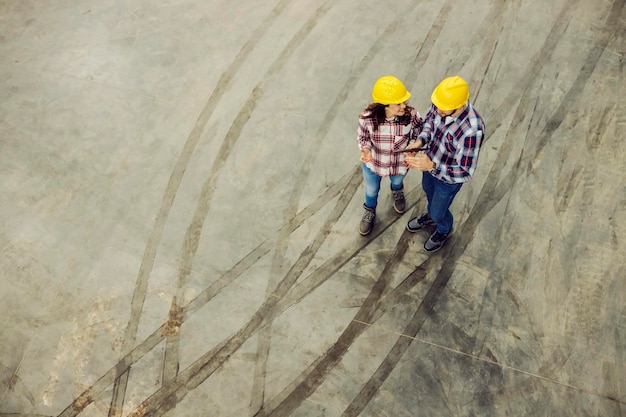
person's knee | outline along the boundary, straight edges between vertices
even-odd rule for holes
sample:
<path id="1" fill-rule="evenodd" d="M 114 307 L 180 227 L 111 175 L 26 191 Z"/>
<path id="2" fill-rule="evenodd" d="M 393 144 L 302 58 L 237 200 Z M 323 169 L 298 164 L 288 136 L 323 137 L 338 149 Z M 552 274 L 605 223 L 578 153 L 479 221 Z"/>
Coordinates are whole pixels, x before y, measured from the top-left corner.
<path id="1" fill-rule="evenodd" d="M 372 185 L 368 186 L 366 186 L 365 192 L 367 196 L 376 196 L 379 194 L 380 190 L 380 186 Z"/>

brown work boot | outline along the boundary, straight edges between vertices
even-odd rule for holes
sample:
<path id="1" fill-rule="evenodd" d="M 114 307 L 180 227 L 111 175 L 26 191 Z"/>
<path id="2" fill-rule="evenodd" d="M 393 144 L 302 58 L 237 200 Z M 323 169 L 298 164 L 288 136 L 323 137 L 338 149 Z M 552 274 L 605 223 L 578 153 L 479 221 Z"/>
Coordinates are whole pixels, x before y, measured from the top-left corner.
<path id="1" fill-rule="evenodd" d="M 394 202 L 393 203 L 393 207 L 395 211 L 399 214 L 403 214 L 405 212 L 406 208 L 406 203 L 404 194 L 402 189 L 400 190 L 392 190 L 392 194 Z"/>
<path id="2" fill-rule="evenodd" d="M 365 212 L 364 213 L 360 223 L 359 232 L 362 236 L 368 235 L 373 229 L 376 215 L 375 213 L 375 209 L 370 208 L 364 205 Z"/>

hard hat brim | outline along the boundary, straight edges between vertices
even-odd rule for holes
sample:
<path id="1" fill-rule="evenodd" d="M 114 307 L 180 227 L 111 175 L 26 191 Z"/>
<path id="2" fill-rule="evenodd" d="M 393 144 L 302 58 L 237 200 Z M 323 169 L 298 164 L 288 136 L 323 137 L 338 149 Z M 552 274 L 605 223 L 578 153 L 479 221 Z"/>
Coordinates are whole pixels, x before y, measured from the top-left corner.
<path id="1" fill-rule="evenodd" d="M 443 104 L 439 99 L 435 93 L 434 91 L 431 96 L 431 100 L 432 102 L 437 108 L 438 109 L 442 111 L 450 111 L 455 110 L 464 106 L 469 98 L 469 94 L 468 94 L 466 99 L 463 101 L 453 106 Z"/>
<path id="2" fill-rule="evenodd" d="M 411 96 L 411 94 L 407 91 L 405 95 L 401 99 L 393 100 L 393 101 L 382 99 L 373 95 L 372 98 L 375 103 L 379 103 L 384 105 L 395 104 L 400 104 L 406 102 Z"/>

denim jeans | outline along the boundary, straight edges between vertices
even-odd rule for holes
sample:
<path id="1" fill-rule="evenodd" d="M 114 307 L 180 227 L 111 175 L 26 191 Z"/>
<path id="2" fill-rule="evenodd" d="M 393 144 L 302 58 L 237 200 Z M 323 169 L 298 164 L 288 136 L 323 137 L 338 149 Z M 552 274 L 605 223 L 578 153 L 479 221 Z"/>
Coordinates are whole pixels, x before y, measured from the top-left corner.
<path id="1" fill-rule="evenodd" d="M 427 198 L 427 209 L 430 216 L 437 226 L 437 231 L 441 233 L 447 234 L 451 232 L 453 227 L 453 215 L 449 209 L 457 193 L 463 184 L 461 183 L 450 184 L 439 180 L 427 172 L 423 172 L 422 182 L 422 186 Z"/>
<path id="2" fill-rule="evenodd" d="M 367 167 L 365 163 L 362 163 L 362 168 L 365 185 L 365 206 L 369 208 L 376 209 L 378 197 L 382 177 L 375 173 Z M 403 182 L 405 175 L 397 175 L 395 176 L 390 176 L 391 186 L 392 190 L 403 190 Z"/>

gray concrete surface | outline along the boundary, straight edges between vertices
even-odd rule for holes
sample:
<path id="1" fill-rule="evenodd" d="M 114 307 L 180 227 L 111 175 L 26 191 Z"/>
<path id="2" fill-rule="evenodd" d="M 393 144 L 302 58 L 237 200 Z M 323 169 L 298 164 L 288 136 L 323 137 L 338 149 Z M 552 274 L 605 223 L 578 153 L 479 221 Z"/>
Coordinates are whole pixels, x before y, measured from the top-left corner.
<path id="1" fill-rule="evenodd" d="M 624 65 L 626 14 L 623 0 L 435 1 L 273 0 L 0 1 L 1 290 L 0 415 L 11 416 L 559 416 L 626 416 L 626 205 L 624 132 L 626 128 Z M 457 224 L 454 238 L 439 252 L 428 257 L 421 248 L 427 233 L 406 233 L 405 223 L 425 206 L 418 172 L 410 172 L 406 184 L 411 209 L 400 217 L 393 212 L 387 183 L 383 184 L 376 228 L 366 239 L 357 234 L 363 196 L 355 134 L 358 113 L 368 102 L 373 81 L 388 73 L 403 79 L 413 94 L 411 103 L 424 115 L 432 89 L 444 76 L 461 75 L 469 82 L 473 101 L 485 118 L 487 134 L 475 179 L 463 188 L 453 206 Z"/>

